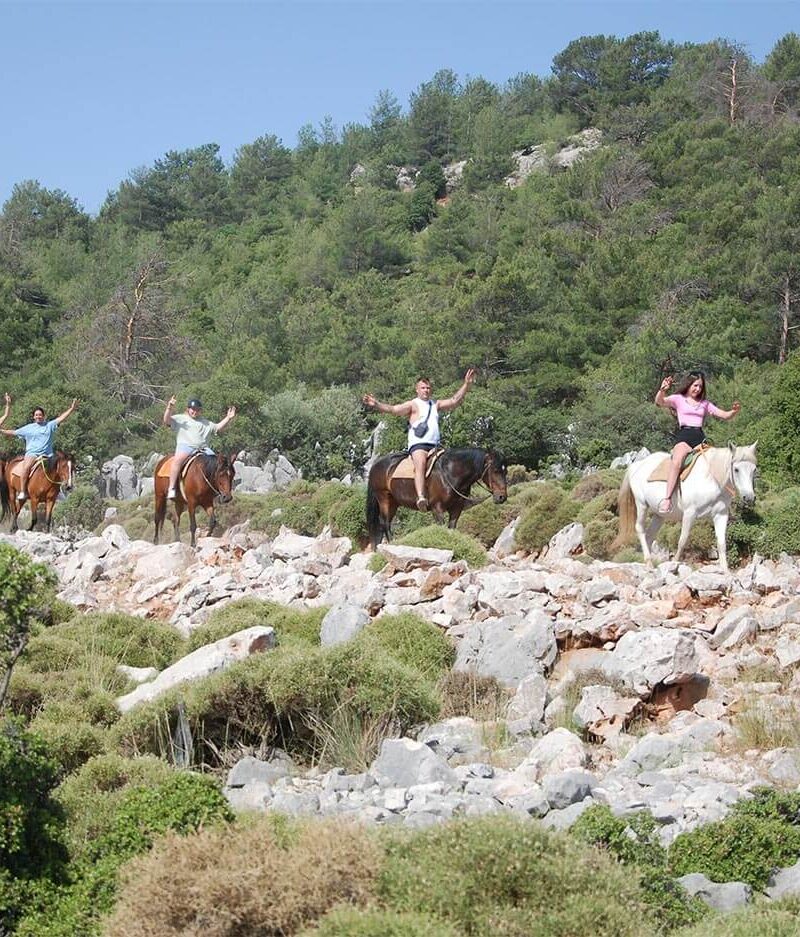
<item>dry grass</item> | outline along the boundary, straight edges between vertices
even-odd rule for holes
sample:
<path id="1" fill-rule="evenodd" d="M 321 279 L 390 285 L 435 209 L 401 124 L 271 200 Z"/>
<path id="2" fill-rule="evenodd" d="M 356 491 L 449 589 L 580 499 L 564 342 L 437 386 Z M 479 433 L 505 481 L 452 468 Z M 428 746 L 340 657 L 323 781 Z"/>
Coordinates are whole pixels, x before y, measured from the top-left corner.
<path id="1" fill-rule="evenodd" d="M 790 701 L 780 704 L 767 700 L 754 700 L 735 716 L 733 723 L 735 732 L 733 743 L 735 749 L 745 751 L 754 749 L 767 751 L 779 748 L 800 748 L 800 712 L 795 704 Z"/>
<path id="2" fill-rule="evenodd" d="M 309 714 L 305 720 L 315 738 L 315 750 L 312 757 L 313 763 L 333 767 L 342 767 L 351 774 L 367 770 L 377 755 L 383 740 L 401 734 L 397 724 L 385 716 L 372 716 L 364 714 L 352 706 L 348 701 L 344 701 L 330 714 Z"/>
<path id="3" fill-rule="evenodd" d="M 587 687 L 601 685 L 610 687 L 621 696 L 626 696 L 629 692 L 621 681 L 609 678 L 599 667 L 578 671 L 560 695 L 564 698 L 564 707 L 553 718 L 551 728 L 566 728 L 579 736 L 584 734 L 574 721 L 574 712 L 581 700 L 583 690 Z"/>
<path id="4" fill-rule="evenodd" d="M 440 680 L 438 687 L 442 698 L 441 719 L 459 716 L 468 716 L 479 722 L 496 722 L 503 719 L 511 694 L 495 678 L 482 676 L 474 673 L 450 671 Z"/>
<path id="5" fill-rule="evenodd" d="M 265 937 L 290 937 L 320 918 L 335 905 L 364 905 L 371 897 L 381 851 L 365 831 L 341 822 L 319 822 L 303 827 L 288 825 L 267 816 L 249 823 L 202 831 L 192 836 L 166 836 L 149 854 L 132 862 L 125 870 L 119 901 L 103 932 L 109 937 Z"/>

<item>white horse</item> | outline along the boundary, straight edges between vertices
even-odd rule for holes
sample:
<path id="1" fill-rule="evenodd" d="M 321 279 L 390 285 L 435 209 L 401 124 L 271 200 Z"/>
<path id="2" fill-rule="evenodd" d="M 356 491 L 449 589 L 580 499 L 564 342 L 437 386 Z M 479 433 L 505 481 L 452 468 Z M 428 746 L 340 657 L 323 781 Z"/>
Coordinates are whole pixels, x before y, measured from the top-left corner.
<path id="1" fill-rule="evenodd" d="M 657 452 L 631 464 L 622 482 L 619 497 L 619 520 L 620 532 L 617 543 L 622 544 L 629 542 L 635 528 L 640 541 L 645 562 L 652 563 L 651 546 L 656 535 L 665 520 L 681 520 L 681 531 L 675 558 L 680 559 L 694 521 L 699 518 L 710 516 L 715 530 L 720 565 L 727 575 L 726 534 L 732 499 L 737 493 L 748 506 L 755 501 L 754 478 L 756 467 L 756 445 L 737 447 L 731 443 L 727 448 L 709 448 L 701 454 L 688 477 L 680 483 L 672 497 L 673 509 L 667 516 L 658 514 L 657 509 L 666 492 L 666 481 L 647 481 L 661 461 L 669 458 L 669 453 Z M 646 531 L 644 526 L 648 510 L 654 515 Z"/>

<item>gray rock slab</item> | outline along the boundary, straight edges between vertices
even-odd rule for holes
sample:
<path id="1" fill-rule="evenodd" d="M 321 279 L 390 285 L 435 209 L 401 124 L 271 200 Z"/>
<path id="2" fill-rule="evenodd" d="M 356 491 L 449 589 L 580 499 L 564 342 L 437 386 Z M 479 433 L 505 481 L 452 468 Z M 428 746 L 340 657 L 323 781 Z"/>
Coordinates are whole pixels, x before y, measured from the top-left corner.
<path id="1" fill-rule="evenodd" d="M 776 900 L 787 897 L 794 897 L 800 895 L 800 860 L 792 866 L 774 871 L 770 876 L 765 892 L 771 899 Z"/>
<path id="2" fill-rule="evenodd" d="M 370 768 L 370 773 L 382 786 L 407 788 L 434 781 L 440 781 L 453 787 L 458 784 L 457 776 L 447 763 L 428 746 L 423 743 L 405 738 L 398 739 L 384 739 L 380 752 Z"/>
<path id="3" fill-rule="evenodd" d="M 347 642 L 357 636 L 370 621 L 370 616 L 363 608 L 353 605 L 344 604 L 331 607 L 321 622 L 320 639 L 322 646 L 331 646 Z"/>
<path id="4" fill-rule="evenodd" d="M 729 912 L 746 905 L 752 899 L 752 887 L 746 883 L 738 882 L 714 883 L 702 873 L 691 873 L 678 878 L 677 881 L 688 894 L 699 898 L 710 907 L 719 912 Z"/>

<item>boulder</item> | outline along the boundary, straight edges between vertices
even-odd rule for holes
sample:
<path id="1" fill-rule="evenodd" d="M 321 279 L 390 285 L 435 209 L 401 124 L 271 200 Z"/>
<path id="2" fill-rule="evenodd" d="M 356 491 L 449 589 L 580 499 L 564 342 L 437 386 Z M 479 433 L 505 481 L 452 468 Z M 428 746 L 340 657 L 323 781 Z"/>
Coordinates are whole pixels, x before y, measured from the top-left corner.
<path id="1" fill-rule="evenodd" d="M 795 897 L 800 895 L 800 860 L 792 866 L 772 871 L 765 892 L 769 898 L 776 900 L 787 897 Z"/>
<path id="2" fill-rule="evenodd" d="M 473 719 L 468 717 L 454 717 L 424 728 L 417 740 L 427 745 L 440 756 L 447 760 L 457 756 L 471 756 L 473 760 L 485 750 L 483 727 Z"/>
<path id="3" fill-rule="evenodd" d="M 427 548 L 394 545 L 383 543 L 378 546 L 378 553 L 384 556 L 393 569 L 399 571 L 406 571 L 417 568 L 426 569 L 439 565 L 450 563 L 453 557 L 453 551 Z"/>
<path id="4" fill-rule="evenodd" d="M 583 688 L 580 701 L 573 712 L 573 720 L 580 729 L 587 731 L 592 735 L 607 738 L 619 734 L 641 705 L 639 698 L 621 698 L 612 687 L 601 685 L 592 685 Z"/>
<path id="5" fill-rule="evenodd" d="M 530 752 L 513 773 L 517 777 L 528 780 L 539 781 L 548 775 L 584 767 L 587 761 L 587 751 L 580 738 L 565 728 L 558 728 L 537 739 Z"/>
<path id="6" fill-rule="evenodd" d="M 426 744 L 406 738 L 384 739 L 380 752 L 370 768 L 370 772 L 382 787 L 395 787 L 408 788 L 416 785 L 439 781 L 448 785 L 457 785 L 458 777 L 450 766 Z"/>
<path id="7" fill-rule="evenodd" d="M 543 781 L 543 790 L 551 808 L 561 810 L 573 804 L 582 802 L 586 798 L 591 796 L 597 784 L 595 777 L 588 772 L 581 770 L 569 770 L 549 775 Z"/>
<path id="8" fill-rule="evenodd" d="M 515 542 L 515 534 L 519 521 L 518 516 L 507 524 L 494 543 L 490 551 L 490 555 L 497 560 L 501 560 L 515 553 L 517 548 Z"/>
<path id="9" fill-rule="evenodd" d="M 691 873 L 675 879 L 689 895 L 700 898 L 705 904 L 716 911 L 726 913 L 744 906 L 752 900 L 752 887 L 748 884 L 741 882 L 733 882 L 717 883 L 713 882 L 701 873 Z"/>
<path id="10" fill-rule="evenodd" d="M 330 608 L 322 620 L 320 634 L 320 642 L 322 646 L 330 646 L 346 642 L 353 639 L 370 622 L 370 616 L 363 608 L 353 605 L 342 604 Z"/>
<path id="11" fill-rule="evenodd" d="M 584 534 L 584 527 L 581 523 L 573 522 L 558 531 L 550 540 L 542 554 L 549 560 L 567 557 L 583 551 L 582 541 Z"/>
<path id="12" fill-rule="evenodd" d="M 524 677 L 517 687 L 515 695 L 509 702 L 506 713 L 506 718 L 511 721 L 524 720 L 528 723 L 528 729 L 542 722 L 547 694 L 547 681 L 542 673 L 537 672 Z"/>
<path id="13" fill-rule="evenodd" d="M 117 699 L 116 703 L 121 712 L 125 713 L 140 703 L 154 699 L 176 686 L 186 682 L 203 678 L 226 668 L 233 663 L 275 646 L 276 642 L 274 629 L 270 627 L 254 626 L 211 644 L 199 648 L 164 670 L 152 681 L 138 686 L 134 691 Z"/>
<path id="14" fill-rule="evenodd" d="M 636 632 L 632 631 L 623 635 L 612 652 L 602 663 L 608 677 L 618 679 L 640 696 L 648 696 L 658 684 L 670 684 L 688 682 L 700 669 L 700 663 L 694 641 L 694 636 L 691 632 L 679 630 L 666 630 L 654 628 Z"/>
<path id="15" fill-rule="evenodd" d="M 458 646 L 454 670 L 494 677 L 505 686 L 515 689 L 523 678 L 534 673 L 540 673 L 551 666 L 556 657 L 557 648 L 553 621 L 545 612 L 535 611 L 525 617 L 512 615 L 471 625 Z"/>
<path id="16" fill-rule="evenodd" d="M 134 466 L 134 462 L 132 458 L 126 455 L 118 455 L 104 463 L 101 468 L 102 495 L 115 500 L 131 500 L 138 497 L 138 478 Z"/>
<path id="17" fill-rule="evenodd" d="M 133 578 L 138 581 L 147 580 L 159 580 L 169 576 L 182 574 L 191 565 L 195 562 L 195 555 L 193 550 L 189 545 L 178 542 L 160 545 L 150 545 L 149 551 L 140 557 L 137 561 L 133 571 Z"/>

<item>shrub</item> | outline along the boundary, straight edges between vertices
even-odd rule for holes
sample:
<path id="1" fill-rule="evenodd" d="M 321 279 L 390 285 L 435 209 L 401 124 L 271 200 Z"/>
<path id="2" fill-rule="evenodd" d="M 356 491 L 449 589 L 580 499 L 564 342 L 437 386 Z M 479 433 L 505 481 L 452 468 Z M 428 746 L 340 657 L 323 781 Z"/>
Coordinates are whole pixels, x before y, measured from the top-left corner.
<path id="1" fill-rule="evenodd" d="M 723 820 L 708 824 L 677 836 L 671 845 L 668 854 L 669 864 L 675 876 L 693 872 L 703 872 L 714 882 L 745 881 L 760 891 L 765 887 L 773 868 L 793 865 L 800 856 L 800 827 L 773 818 L 756 816 L 735 809 Z"/>
<path id="2" fill-rule="evenodd" d="M 479 568 L 487 564 L 488 559 L 486 551 L 481 543 L 474 538 L 464 533 L 441 526 L 437 525 L 421 528 L 401 538 L 398 542 L 403 545 L 425 548 L 433 548 L 453 551 L 453 561 L 465 560 L 471 568 Z"/>
<path id="3" fill-rule="evenodd" d="M 105 509 L 105 504 L 97 489 L 89 485 L 82 485 L 76 487 L 67 497 L 64 501 L 57 502 L 53 511 L 53 522 L 57 525 L 66 525 L 70 527 L 90 531 L 98 527 L 103 520 Z"/>
<path id="4" fill-rule="evenodd" d="M 800 899 L 792 898 L 779 901 L 757 904 L 735 911 L 707 918 L 701 924 L 679 931 L 677 937 L 797 937 L 800 912 Z"/>
<path id="5" fill-rule="evenodd" d="M 368 559 L 367 567 L 372 573 L 377 573 L 386 567 L 388 560 L 381 554 L 375 553 Z"/>
<path id="6" fill-rule="evenodd" d="M 636 880 L 610 858 L 563 835 L 552 834 L 538 825 L 499 816 L 471 821 L 461 820 L 413 834 L 399 834 L 387 842 L 387 856 L 378 883 L 379 894 L 390 908 L 426 914 L 450 923 L 465 935 L 504 934 L 546 934 L 550 937 L 613 936 L 640 935 L 645 908 Z"/>
<path id="7" fill-rule="evenodd" d="M 204 830 L 190 837 L 167 836 L 149 855 L 135 861 L 125 870 L 125 879 L 117 906 L 105 929 L 108 937 L 174 937 L 194 932 L 201 921 L 203 932 L 220 937 L 262 937 L 269 934 L 293 936 L 338 905 L 363 905 L 370 898 L 381 854 L 373 838 L 357 827 L 339 822 L 321 822 L 284 830 L 270 817 L 260 817 L 248 824 Z"/>
<path id="8" fill-rule="evenodd" d="M 226 670 L 130 711 L 111 729 L 111 740 L 124 754 L 169 752 L 176 702 L 182 697 L 193 735 L 214 762 L 226 748 L 236 744 L 260 746 L 279 744 L 301 757 L 313 757 L 322 745 L 314 726 L 320 722 L 329 723 L 337 709 L 345 702 L 365 719 L 396 723 L 401 732 L 439 715 L 439 701 L 432 685 L 420 674 L 391 656 L 376 643 L 356 641 L 330 648 L 284 647 L 235 664 Z"/>
<path id="9" fill-rule="evenodd" d="M 583 537 L 583 545 L 587 553 L 595 559 L 606 560 L 610 558 L 612 545 L 618 534 L 619 526 L 617 518 L 611 513 L 607 511 L 602 511 L 585 525 Z"/>
<path id="10" fill-rule="evenodd" d="M 105 744 L 105 730 L 89 721 L 85 713 L 76 703 L 55 703 L 48 706 L 31 721 L 30 728 L 45 741 L 53 758 L 59 765 L 61 774 L 65 775 L 74 770 L 90 758 L 104 750 Z"/>
<path id="11" fill-rule="evenodd" d="M 537 485 L 538 491 L 531 491 L 526 496 L 527 505 L 523 511 L 515 533 L 515 541 L 518 548 L 533 552 L 541 550 L 558 531 L 574 520 L 577 513 L 577 503 L 572 501 L 563 490 L 551 484 Z"/>
<path id="12" fill-rule="evenodd" d="M 304 931 L 302 937 L 459 937 L 459 933 L 452 926 L 424 915 L 412 912 L 404 913 L 373 909 L 338 908 L 327 914 L 314 930 Z"/>
<path id="13" fill-rule="evenodd" d="M 320 628 L 326 609 L 303 610 L 290 608 L 276 603 L 250 598 L 244 598 L 228 604 L 214 611 L 206 622 L 190 634 L 184 653 L 188 653 L 198 648 L 250 627 L 259 626 L 269 626 L 275 629 L 279 643 L 283 645 L 290 643 L 314 644 L 318 645 Z"/>
<path id="14" fill-rule="evenodd" d="M 507 465 L 506 476 L 508 486 L 517 485 L 531 480 L 536 477 L 536 473 L 527 469 L 524 465 L 517 464 Z"/>
<path id="15" fill-rule="evenodd" d="M 454 647 L 443 631 L 431 623 L 411 613 L 381 616 L 373 621 L 360 633 L 358 640 L 368 647 L 374 646 L 377 652 L 386 651 L 396 659 L 433 682 L 452 666 L 455 656 Z"/>
<path id="16" fill-rule="evenodd" d="M 684 559 L 693 557 L 702 560 L 707 560 L 716 549 L 716 540 L 713 526 L 709 520 L 701 519 L 693 525 L 683 554 Z M 681 525 L 676 523 L 674 524 L 667 524 L 658 532 L 657 541 L 667 547 L 671 554 L 675 553 L 680 535 Z"/>
<path id="17" fill-rule="evenodd" d="M 449 671 L 440 679 L 438 687 L 443 701 L 441 715 L 442 719 L 460 716 L 468 716 L 479 721 L 493 721 L 502 718 L 510 698 L 510 692 L 498 682 L 496 678 L 483 676 L 470 672 Z"/>
<path id="18" fill-rule="evenodd" d="M 490 498 L 463 513 L 459 521 L 459 530 L 479 541 L 484 547 L 488 548 L 492 546 L 505 528 L 519 513 L 519 507 L 512 504 L 497 505 Z"/>
<path id="19" fill-rule="evenodd" d="M 63 639 L 77 642 L 87 655 L 95 653 L 104 655 L 119 663 L 134 667 L 154 667 L 160 670 L 172 661 L 183 643 L 175 628 L 161 621 L 140 618 L 116 612 L 108 613 L 91 613 L 78 616 L 54 629 L 52 633 Z"/>
<path id="20" fill-rule="evenodd" d="M 365 489 L 360 486 L 353 489 L 350 495 L 330 512 L 329 517 L 334 533 L 340 536 L 348 536 L 356 547 L 367 542 L 367 534 L 365 508 Z"/>
<path id="21" fill-rule="evenodd" d="M 596 471 L 582 477 L 573 488 L 571 492 L 572 499 L 582 503 L 590 502 L 599 496 L 608 493 L 615 495 L 618 491 L 624 476 L 624 471 L 607 469 L 606 470 Z"/>
<path id="22" fill-rule="evenodd" d="M 763 552 L 770 557 L 776 557 L 779 553 L 800 554 L 800 488 L 792 488 L 785 491 L 773 508 L 766 513 L 764 528 L 761 538 L 761 547 Z"/>

